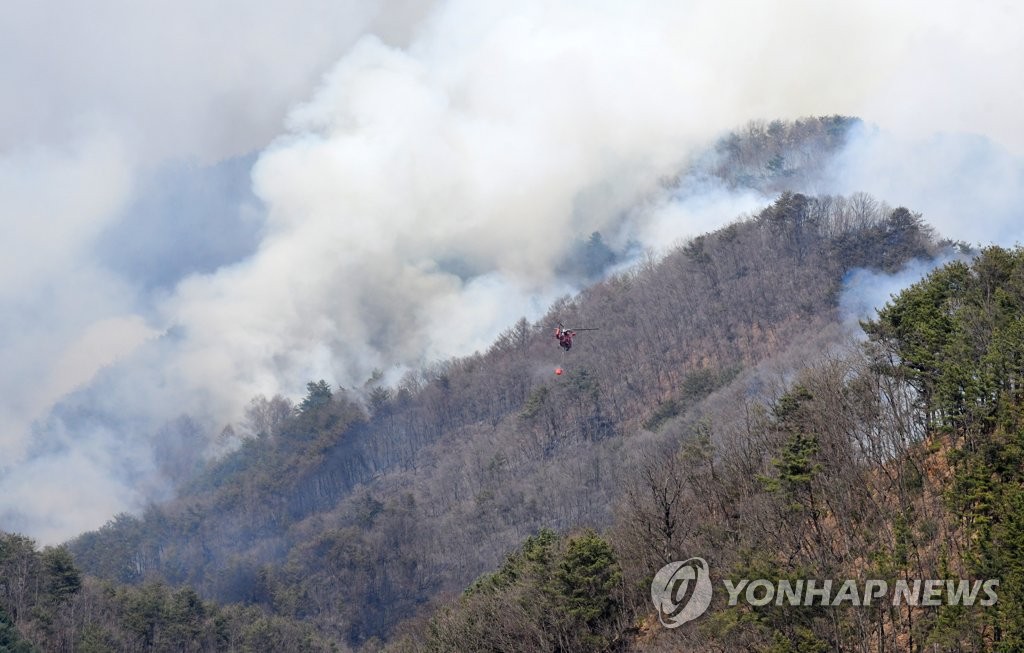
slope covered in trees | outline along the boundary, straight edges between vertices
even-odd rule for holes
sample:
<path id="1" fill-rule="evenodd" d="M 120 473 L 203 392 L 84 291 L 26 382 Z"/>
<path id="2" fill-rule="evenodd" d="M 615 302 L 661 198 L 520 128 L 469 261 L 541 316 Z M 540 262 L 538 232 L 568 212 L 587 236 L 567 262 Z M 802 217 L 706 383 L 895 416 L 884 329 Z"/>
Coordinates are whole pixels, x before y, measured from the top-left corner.
<path id="1" fill-rule="evenodd" d="M 167 597 L 194 587 L 197 597 L 229 606 L 203 608 L 298 635 L 313 627 L 317 638 L 355 649 L 376 650 L 385 639 L 420 647 L 431 614 L 484 572 L 498 568 L 508 553 L 538 545 L 547 561 L 540 567 L 509 560 L 492 582 L 476 584 L 475 604 L 488 606 L 488 592 L 512 591 L 536 599 L 562 638 L 537 640 L 537 650 L 623 646 L 646 605 L 634 586 L 655 561 L 676 551 L 699 519 L 712 519 L 724 533 L 737 529 L 734 509 L 657 523 L 667 500 L 692 500 L 689 477 L 664 454 L 687 442 L 687 456 L 702 456 L 704 472 L 721 484 L 720 465 L 738 466 L 734 473 L 753 473 L 758 455 L 776 455 L 790 427 L 775 423 L 770 403 L 782 392 L 780 377 L 842 337 L 835 308 L 845 275 L 856 266 L 893 271 L 912 258 L 929 258 L 940 249 L 929 229 L 908 209 L 891 209 L 870 196 L 816 197 L 785 191 L 762 212 L 695 239 L 658 260 L 648 260 L 556 304 L 536 326 L 522 320 L 500 336 L 488 351 L 434 365 L 387 387 L 374 377 L 363 388 L 337 389 L 324 381 L 313 382 L 297 406 L 282 397 L 256 397 L 250 407 L 241 446 L 187 481 L 176 500 L 152 507 L 139 517 L 124 515 L 68 544 L 77 568 L 86 572 L 84 588 L 107 587 L 105 596 L 129 596 L 155 587 Z M 798 178 L 834 152 L 851 121 L 836 118 L 792 124 L 761 143 L 757 124 L 715 157 L 739 155 L 751 171 L 741 183 L 767 188 Z M 585 333 L 564 362 L 546 325 L 558 322 L 599 325 L 602 331 Z M 805 152 L 800 175 L 770 166 L 776 152 Z M 726 492 L 736 502 L 765 488 L 753 475 Z M 438 626 L 437 637 L 463 632 L 464 617 L 456 609 Z M 731 447 L 746 452 L 747 461 L 711 462 Z M 674 489 L 655 504 L 649 494 L 667 478 Z M 729 182 L 729 168 L 702 164 L 700 170 Z M 121 614 L 112 599 L 93 602 L 109 615 Z M 595 592 L 608 594 L 600 609 L 582 600 Z M 33 630 L 23 610 L 14 619 L 22 633 Z M 806 437 L 795 442 L 796 455 L 810 451 Z M 193 432 L 196 426 L 183 417 L 179 428 Z M 777 479 L 778 492 L 799 491 Z M 560 363 L 568 372 L 560 378 L 550 372 Z M 122 637 L 115 617 L 109 635 Z M 709 497 L 709 480 L 699 490 Z M 532 608 L 519 621 L 539 614 Z"/>
<path id="2" fill-rule="evenodd" d="M 268 614 L 257 607 L 236 605 L 222 607 L 202 599 L 190 587 L 172 588 L 155 580 L 138 586 L 120 585 L 83 576 L 65 547 L 49 547 L 39 550 L 33 541 L 23 536 L 0 533 L 0 652 L 29 653 L 36 651 L 77 651 L 84 653 L 163 651 L 328 651 L 332 648 L 311 626 Z"/>
<path id="3" fill-rule="evenodd" d="M 1021 561 L 1024 553 L 1021 455 L 1024 354 L 1024 249 L 988 248 L 969 263 L 952 262 L 898 295 L 864 328 L 869 337 L 862 345 L 820 356 L 798 368 L 782 393 L 769 401 L 740 387 L 724 389 L 723 406 L 646 461 L 630 482 L 615 523 L 593 549 L 607 552 L 601 565 L 568 563 L 551 556 L 535 560 L 540 542 L 531 538 L 494 575 L 486 575 L 393 648 L 397 650 L 446 650 L 837 651 L 1017 651 L 1024 647 L 1024 624 Z M 983 580 L 996 580 L 991 598 L 968 605 L 918 599 L 914 605 L 883 600 L 867 605 L 791 605 L 785 601 L 729 606 L 720 594 L 705 617 L 674 631 L 660 627 L 647 594 L 654 571 L 668 562 L 693 555 L 706 557 L 715 580 L 770 579 L 878 579 L 892 586 L 917 579 L 938 579 L 945 597 L 950 586 L 968 594 Z M 594 621 L 576 624 L 573 643 L 539 639 L 573 616 L 573 604 L 556 602 L 566 586 L 538 572 L 546 564 L 566 573 L 590 573 L 600 580 L 586 596 L 603 601 Z M 528 648 L 509 645 L 511 632 Z"/>
<path id="4" fill-rule="evenodd" d="M 334 391 L 325 383 L 311 383 L 308 396 L 291 412 L 282 398 L 256 399 L 251 416 L 256 436 L 201 475 L 174 503 L 153 508 L 140 519 L 125 516 L 71 544 L 77 560 L 88 572 L 125 583 L 153 579 L 194 585 L 203 596 L 225 602 L 257 603 L 276 614 L 315 622 L 327 635 L 355 646 L 389 637 L 395 625 L 438 596 L 458 590 L 539 528 L 607 527 L 631 469 L 625 462 L 646 443 L 676 436 L 649 431 L 693 407 L 743 369 L 769 357 L 785 344 L 835 321 L 834 309 L 842 278 L 849 268 L 871 262 L 891 271 L 913 256 L 929 256 L 935 247 L 926 229 L 906 210 L 889 210 L 867 198 L 814 198 L 788 193 L 758 215 L 697 239 L 667 257 L 612 278 L 553 308 L 548 321 L 601 324 L 601 331 L 585 334 L 564 363 L 569 372 L 559 379 L 550 372 L 561 360 L 546 328 L 535 329 L 524 320 L 502 335 L 488 352 L 445 363 L 394 388 L 369 386 L 365 406 L 352 391 Z"/>
<path id="5" fill-rule="evenodd" d="M 748 124 L 745 129 L 731 133 L 720 139 L 705 157 L 701 168 L 730 186 L 756 188 L 769 193 L 779 193 L 812 185 L 821 178 L 822 168 L 827 168 L 832 158 L 847 142 L 853 130 L 861 129 L 862 124 L 858 119 L 844 116 L 818 117 L 789 122 L 778 120 L 768 122 L 754 121 Z"/>

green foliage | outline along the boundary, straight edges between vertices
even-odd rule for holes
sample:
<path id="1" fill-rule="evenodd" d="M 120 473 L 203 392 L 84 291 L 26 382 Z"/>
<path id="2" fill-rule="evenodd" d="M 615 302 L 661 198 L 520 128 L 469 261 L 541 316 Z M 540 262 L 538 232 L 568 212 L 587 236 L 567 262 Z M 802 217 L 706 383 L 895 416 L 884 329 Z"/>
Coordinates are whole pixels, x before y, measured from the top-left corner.
<path id="1" fill-rule="evenodd" d="M 652 414 L 643 422 L 643 427 L 648 430 L 656 430 L 666 422 L 682 413 L 683 409 L 680 402 L 672 398 L 659 402 Z"/>
<path id="2" fill-rule="evenodd" d="M 329 404 L 333 396 L 331 385 L 322 379 L 315 382 L 310 381 L 307 385 L 307 396 L 299 403 L 297 408 L 300 413 L 308 413 Z"/>
<path id="3" fill-rule="evenodd" d="M 764 649 L 764 653 L 825 653 L 831 649 L 829 643 L 817 637 L 811 629 L 798 626 L 790 636 L 777 631 L 773 633 L 771 644 Z"/>
<path id="4" fill-rule="evenodd" d="M 140 550 L 144 548 L 143 541 L 143 524 L 138 518 L 126 513 L 120 513 L 99 529 L 82 535 L 70 544 L 70 548 L 78 564 L 92 573 L 100 577 L 127 583 L 140 581 L 143 574 L 138 562 Z"/>
<path id="5" fill-rule="evenodd" d="M 465 595 L 469 596 L 479 592 L 492 592 L 507 589 L 522 578 L 542 578 L 550 575 L 559 542 L 558 535 L 548 529 L 542 529 L 538 534 L 527 538 L 518 551 L 511 554 L 497 572 L 481 576 L 466 590 Z"/>
<path id="6" fill-rule="evenodd" d="M 536 418 L 546 408 L 551 391 L 547 385 L 540 385 L 530 395 L 523 408 L 520 414 L 521 418 L 528 420 Z"/>
<path id="7" fill-rule="evenodd" d="M 792 506 L 798 510 L 801 506 L 800 498 L 811 492 L 811 482 L 820 465 L 813 461 L 818 449 L 817 441 L 813 436 L 802 433 L 794 433 L 787 440 L 778 458 L 771 460 L 778 476 L 765 478 L 766 489 L 773 492 L 780 492 L 790 499 Z"/>
<path id="8" fill-rule="evenodd" d="M 526 648 L 550 651 L 607 651 L 617 631 L 622 607 L 620 600 L 623 576 L 614 551 L 604 539 L 590 530 L 563 539 L 547 529 L 525 540 L 520 549 L 509 556 L 497 572 L 482 576 L 469 587 L 458 602 L 439 613 L 431 622 L 427 648 L 432 651 L 514 651 Z"/>
<path id="9" fill-rule="evenodd" d="M 643 428 L 650 430 L 656 430 L 669 420 L 685 412 L 719 388 L 728 384 L 738 373 L 739 367 L 732 367 L 721 370 L 706 368 L 696 370 L 689 373 L 684 377 L 679 387 L 677 396 L 659 402 L 653 413 L 643 423 Z"/>
<path id="10" fill-rule="evenodd" d="M 771 652 L 829 651 L 836 647 L 820 635 L 827 629 L 822 626 L 830 621 L 829 608 L 818 606 L 793 606 L 786 603 L 779 605 L 771 602 L 763 606 L 748 606 L 741 603 L 736 606 L 714 611 L 701 629 L 724 642 L 734 642 L 749 639 L 760 644 L 755 650 Z M 767 579 L 788 581 L 795 586 L 798 580 L 819 577 L 820 573 L 812 567 L 788 566 L 774 560 L 771 551 L 744 550 L 739 560 L 729 571 L 728 576 L 733 583 L 739 583 L 743 579 Z"/>
<path id="11" fill-rule="evenodd" d="M 917 390 L 932 427 L 948 435 L 952 450 L 947 455 L 955 473 L 946 491 L 946 504 L 967 534 L 964 561 L 968 571 L 977 578 L 1000 578 L 999 600 L 995 608 L 982 613 L 990 626 L 994 650 L 1020 650 L 1024 645 L 1024 506 L 1024 471 L 1020 463 L 1024 447 L 1024 423 L 1021 419 L 1024 395 L 1024 249 L 986 248 L 970 265 L 954 261 L 899 295 L 879 313 L 878 319 L 864 325 L 881 356 L 888 355 L 893 363 L 892 373 L 907 379 Z M 931 641 L 947 646 L 959 645 L 974 636 L 963 625 L 963 615 L 951 607 L 940 612 Z M 894 220 L 906 220 L 906 216 L 894 216 Z"/>
<path id="12" fill-rule="evenodd" d="M 77 650 L 83 653 L 105 653 L 123 648 L 123 644 L 118 638 L 116 633 L 111 629 L 107 628 L 97 623 L 88 623 L 83 628 L 78 640 Z"/>
<path id="13" fill-rule="evenodd" d="M 899 370 L 920 392 L 934 426 L 946 429 L 955 435 L 993 427 L 1000 419 L 1005 430 L 1020 426 L 1018 406 L 1024 392 L 1024 340 L 1024 253 L 988 247 L 969 266 L 961 262 L 951 263 L 904 292 L 880 312 L 877 320 L 865 324 L 865 329 L 874 341 L 895 357 Z"/>
<path id="14" fill-rule="evenodd" d="M 63 547 L 48 547 L 42 552 L 41 559 L 44 571 L 48 579 L 47 586 L 47 591 L 52 600 L 58 602 L 65 601 L 80 590 L 82 583 L 82 577 L 80 571 L 76 568 L 73 558 L 67 548 Z"/>
<path id="15" fill-rule="evenodd" d="M 0 653 L 33 653 L 36 649 L 28 642 L 24 640 L 18 632 L 13 622 L 4 610 L 0 607 Z"/>
<path id="16" fill-rule="evenodd" d="M 786 438 L 778 454 L 771 462 L 775 472 L 774 476 L 760 477 L 767 491 L 784 495 L 792 510 L 813 509 L 813 497 L 812 480 L 822 467 L 815 459 L 819 449 L 817 437 L 811 433 L 807 433 L 803 424 L 803 415 L 807 410 L 806 406 L 814 397 L 806 387 L 798 384 L 777 400 L 773 410 L 777 428 L 785 434 Z"/>
<path id="17" fill-rule="evenodd" d="M 33 541 L 20 535 L 0 534 L 0 652 L 25 653 L 36 650 L 74 650 L 89 653 L 103 653 L 116 650 L 143 650 L 157 652 L 232 650 L 255 651 L 278 650 L 324 651 L 330 648 L 309 626 L 279 617 L 268 616 L 259 609 L 223 608 L 204 600 L 190 587 L 172 588 L 161 582 L 152 582 L 137 586 L 105 584 L 82 576 L 66 547 L 49 547 L 38 552 Z M 15 625 L 19 625 L 29 640 L 20 635 Z"/>
<path id="18" fill-rule="evenodd" d="M 555 590 L 558 601 L 570 618 L 583 622 L 591 629 L 595 629 L 601 622 L 613 619 L 616 608 L 615 594 L 622 581 L 622 575 L 619 569 L 614 552 L 607 542 L 590 530 L 570 539 L 554 576 Z"/>

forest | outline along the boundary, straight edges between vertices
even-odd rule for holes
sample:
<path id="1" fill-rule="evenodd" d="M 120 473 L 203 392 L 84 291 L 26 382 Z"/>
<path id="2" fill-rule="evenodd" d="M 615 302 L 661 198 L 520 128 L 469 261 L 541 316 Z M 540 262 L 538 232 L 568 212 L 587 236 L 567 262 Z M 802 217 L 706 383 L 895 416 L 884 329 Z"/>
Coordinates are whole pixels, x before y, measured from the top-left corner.
<path id="1" fill-rule="evenodd" d="M 219 434 L 234 450 L 213 461 L 196 459 L 193 444 L 211 436 L 186 414 L 166 426 L 165 464 L 183 480 L 174 499 L 112 521 L 59 547 L 44 547 L 14 532 L 0 538 L 0 651 L 266 651 L 750 651 L 1021 650 L 1024 499 L 1020 466 L 1024 349 L 1024 251 L 989 248 L 979 252 L 939 238 L 918 213 L 863 194 L 841 197 L 806 193 L 805 183 L 838 147 L 854 119 L 832 117 L 752 125 L 725 138 L 670 186 L 700 175 L 774 196 L 765 209 L 610 275 L 598 275 L 608 256 L 596 233 L 574 263 L 599 279 L 577 295 L 561 299 L 535 324 L 523 318 L 475 355 L 436 363 L 388 386 L 379 374 L 354 389 L 312 379 L 303 398 L 254 397 L 243 422 Z M 650 599 L 650 579 L 663 564 L 695 556 L 707 558 L 715 578 L 1000 578 L 995 607 L 728 607 L 718 594 L 707 615 L 676 630 L 662 627 Z M 892 299 L 874 318 L 851 326 L 839 303 L 850 273 L 861 268 L 894 274 L 909 262 L 942 257 L 954 259 Z M 581 333 L 558 378 L 551 371 L 560 357 L 548 324 L 600 325 L 600 331 Z"/>
<path id="2" fill-rule="evenodd" d="M 1024 251 L 992 247 L 969 262 L 952 262 L 903 292 L 863 326 L 869 338 L 859 346 L 823 355 L 801 368 L 775 399 L 767 402 L 735 396 L 736 409 L 702 416 L 679 443 L 642 462 L 623 497 L 619 514 L 603 538 L 582 530 L 561 538 L 546 532 L 527 540 L 496 572 L 482 577 L 430 619 L 425 636 L 407 638 L 396 650 L 516 650 L 515 642 L 531 642 L 529 650 L 624 650 L 791 651 L 977 650 L 1016 651 L 1022 648 L 1021 591 L 1021 401 Z M 682 552 L 702 552 L 725 578 L 876 578 L 892 584 L 917 578 L 999 580 L 998 600 L 990 606 L 944 605 L 801 606 L 779 605 L 724 607 L 724 596 L 705 621 L 674 631 L 659 627 L 647 602 L 651 572 Z"/>

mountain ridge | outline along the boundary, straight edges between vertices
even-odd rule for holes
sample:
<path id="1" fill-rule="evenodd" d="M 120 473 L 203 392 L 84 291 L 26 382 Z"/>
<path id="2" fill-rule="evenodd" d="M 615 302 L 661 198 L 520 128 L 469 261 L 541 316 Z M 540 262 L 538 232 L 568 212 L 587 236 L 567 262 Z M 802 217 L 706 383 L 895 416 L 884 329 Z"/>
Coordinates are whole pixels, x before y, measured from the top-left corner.
<path id="1" fill-rule="evenodd" d="M 484 352 L 440 362 L 388 388 L 377 376 L 358 389 L 334 389 L 325 381 L 310 381 L 307 395 L 295 405 L 284 397 L 254 398 L 238 449 L 207 465 L 181 485 L 176 499 L 148 508 L 140 518 L 125 514 L 67 544 L 77 566 L 101 583 L 126 584 L 123 597 L 149 591 L 156 602 L 175 600 L 163 587 L 195 587 L 196 596 L 230 606 L 243 603 L 278 621 L 270 630 L 290 629 L 292 640 L 312 628 L 320 640 L 371 651 L 500 563 L 505 555 L 546 528 L 565 533 L 584 527 L 602 530 L 614 525 L 626 489 L 649 456 L 688 436 L 698 418 L 723 408 L 715 391 L 762 393 L 768 381 L 751 372 L 779 357 L 792 362 L 844 339 L 836 305 L 846 273 L 862 266 L 893 273 L 910 260 L 931 258 L 945 248 L 917 214 L 861 194 L 845 198 L 784 191 L 766 208 L 594 284 L 577 295 L 560 299 L 536 325 L 521 318 Z M 748 170 L 729 182 L 763 187 L 803 183 L 841 145 L 840 130 L 850 119 L 832 118 L 769 129 L 755 123 L 748 128 L 750 146 L 728 147 L 712 161 L 747 151 Z M 185 417 L 168 426 L 167 468 L 188 479 L 199 426 Z M 767 147 L 758 134 L 797 139 L 806 155 L 801 166 L 767 165 L 779 157 L 774 144 L 759 158 L 750 155 Z M 547 328 L 557 322 L 600 326 L 600 331 L 583 333 L 563 360 Z M 722 177 L 722 171 L 703 167 L 692 174 Z M 551 374 L 556 365 L 566 368 L 563 378 Z"/>

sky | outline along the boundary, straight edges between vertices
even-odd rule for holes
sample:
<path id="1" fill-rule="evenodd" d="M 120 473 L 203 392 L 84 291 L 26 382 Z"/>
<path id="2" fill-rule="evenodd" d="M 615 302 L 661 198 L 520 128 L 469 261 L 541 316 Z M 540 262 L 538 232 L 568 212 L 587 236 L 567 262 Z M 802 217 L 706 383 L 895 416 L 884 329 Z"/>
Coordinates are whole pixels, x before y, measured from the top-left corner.
<path id="1" fill-rule="evenodd" d="M 1024 135 L 1015 110 L 1024 103 L 1024 45 L 1015 32 L 1024 12 L 1015 2 L 652 1 L 306 0 L 132 2 L 45 0 L 8 7 L 0 27 L 0 78 L 11 98 L 0 107 L 0 525 L 54 544 L 172 491 L 156 452 L 179 433 L 165 426 L 187 413 L 214 436 L 257 394 L 300 396 L 307 381 L 322 378 L 341 386 L 360 386 L 377 368 L 392 376 L 438 358 L 472 353 L 521 316 L 535 317 L 581 282 L 561 266 L 576 240 L 600 230 L 615 247 L 629 237 L 656 251 L 764 206 L 771 199 L 714 188 L 634 209 L 724 132 L 753 120 L 837 114 L 860 116 L 866 125 L 823 178 L 821 192 L 869 192 L 892 205 L 906 204 L 952 239 L 1010 245 L 1020 241 Z"/>

